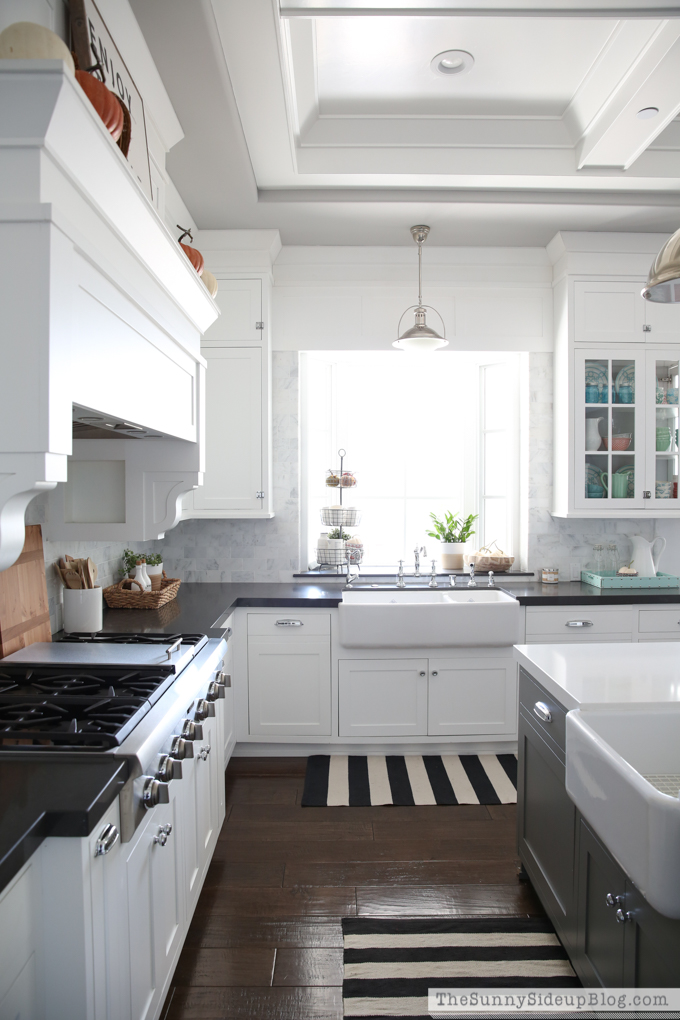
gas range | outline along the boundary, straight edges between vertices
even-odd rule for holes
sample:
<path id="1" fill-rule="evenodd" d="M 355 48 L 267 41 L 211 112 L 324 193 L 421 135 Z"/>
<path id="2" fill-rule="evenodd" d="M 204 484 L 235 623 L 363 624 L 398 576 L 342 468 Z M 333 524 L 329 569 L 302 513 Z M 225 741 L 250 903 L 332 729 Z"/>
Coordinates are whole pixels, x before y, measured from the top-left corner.
<path id="1" fill-rule="evenodd" d="M 202 721 L 215 713 L 214 701 L 224 696 L 221 668 L 226 648 L 226 641 L 197 634 L 113 634 L 109 635 L 77 635 L 52 643 L 37 643 L 0 660 L 0 753 L 35 752 L 42 758 L 75 751 L 86 761 L 90 754 L 112 754 L 127 758 L 131 775 L 121 796 L 121 829 L 124 842 L 130 838 L 146 809 L 167 800 L 169 780 L 182 778 L 181 759 L 193 757 L 193 741 L 202 739 Z"/>

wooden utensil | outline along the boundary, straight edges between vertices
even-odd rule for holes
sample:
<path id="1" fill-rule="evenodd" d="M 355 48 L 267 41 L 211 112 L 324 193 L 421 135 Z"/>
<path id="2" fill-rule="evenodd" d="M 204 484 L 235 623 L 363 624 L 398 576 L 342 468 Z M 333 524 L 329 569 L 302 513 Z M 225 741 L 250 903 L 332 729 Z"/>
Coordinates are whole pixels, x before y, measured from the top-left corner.
<path id="1" fill-rule="evenodd" d="M 21 555 L 13 565 L 0 573 L 0 658 L 36 642 L 51 642 L 51 631 L 49 615 L 41 530 L 39 525 L 26 526 L 26 539 Z"/>
<path id="2" fill-rule="evenodd" d="M 88 587 L 93 588 L 95 587 L 96 575 L 96 566 L 91 558 L 88 557 L 86 564 L 86 574 L 88 581 Z"/>
<path id="3" fill-rule="evenodd" d="M 71 589 L 82 589 L 84 586 L 80 575 L 74 571 L 68 571 L 65 575 L 66 586 Z"/>

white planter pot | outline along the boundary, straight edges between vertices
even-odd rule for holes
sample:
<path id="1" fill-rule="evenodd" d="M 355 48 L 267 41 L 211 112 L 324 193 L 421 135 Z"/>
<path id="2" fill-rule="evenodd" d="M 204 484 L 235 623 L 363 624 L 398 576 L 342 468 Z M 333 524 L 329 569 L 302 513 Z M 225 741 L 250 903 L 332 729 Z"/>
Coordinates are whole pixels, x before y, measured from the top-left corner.
<path id="1" fill-rule="evenodd" d="M 463 560 L 463 555 L 466 547 L 466 543 L 445 543 L 440 543 L 442 569 L 450 570 L 463 569 L 464 565 Z"/>
<path id="2" fill-rule="evenodd" d="M 151 590 L 155 591 L 160 590 L 163 570 L 163 563 L 152 566 L 148 564 L 145 565 L 147 575 L 151 584 Z"/>
<path id="3" fill-rule="evenodd" d="M 345 548 L 345 540 L 341 539 L 328 539 L 328 549 L 336 549 L 340 550 Z"/>

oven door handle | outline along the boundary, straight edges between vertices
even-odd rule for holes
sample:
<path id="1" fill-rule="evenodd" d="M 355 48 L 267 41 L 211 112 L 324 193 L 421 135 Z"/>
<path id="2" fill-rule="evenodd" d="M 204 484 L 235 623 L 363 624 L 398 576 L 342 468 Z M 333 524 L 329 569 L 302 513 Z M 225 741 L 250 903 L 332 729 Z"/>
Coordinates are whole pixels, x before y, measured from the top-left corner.
<path id="1" fill-rule="evenodd" d="M 171 660 L 173 653 L 179 649 L 182 642 L 182 638 L 180 637 L 172 644 L 166 649 L 167 660 Z"/>

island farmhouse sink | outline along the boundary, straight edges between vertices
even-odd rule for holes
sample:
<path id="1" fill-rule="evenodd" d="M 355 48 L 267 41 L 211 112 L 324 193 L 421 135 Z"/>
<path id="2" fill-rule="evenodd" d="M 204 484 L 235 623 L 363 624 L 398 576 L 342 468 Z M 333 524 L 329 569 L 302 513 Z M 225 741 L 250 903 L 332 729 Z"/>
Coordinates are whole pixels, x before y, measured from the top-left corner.
<path id="1" fill-rule="evenodd" d="M 498 590 L 466 589 L 459 590 L 345 590 L 339 607 L 340 641 L 345 647 L 426 648 L 466 646 L 500 646 L 511 645 L 519 641 L 520 604 L 511 596 Z"/>
<path id="2" fill-rule="evenodd" d="M 666 704 L 658 707 L 635 705 L 625 709 L 575 710 L 568 713 L 566 719 L 566 790 L 579 810 L 647 900 L 660 914 L 680 920 L 680 801 L 677 795 L 680 785 L 680 704 Z"/>

